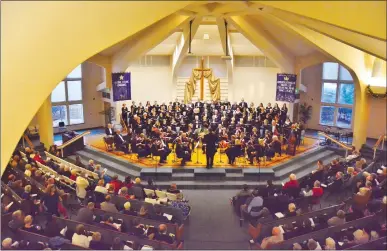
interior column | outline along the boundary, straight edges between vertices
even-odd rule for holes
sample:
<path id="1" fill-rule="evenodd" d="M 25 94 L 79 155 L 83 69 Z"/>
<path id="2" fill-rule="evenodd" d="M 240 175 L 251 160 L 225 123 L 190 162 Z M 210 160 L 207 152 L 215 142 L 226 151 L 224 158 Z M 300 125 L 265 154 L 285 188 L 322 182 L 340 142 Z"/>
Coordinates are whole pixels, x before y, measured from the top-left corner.
<path id="1" fill-rule="evenodd" d="M 354 145 L 358 151 L 366 141 L 367 135 L 367 124 L 369 117 L 369 97 L 366 90 L 366 85 L 360 81 L 360 85 L 355 83 L 355 104 L 353 114 L 354 112 L 353 121 L 353 132 L 354 136 L 352 145 Z"/>
<path id="2" fill-rule="evenodd" d="M 51 99 L 51 95 L 48 96 L 48 97 L 41 106 L 38 111 L 36 115 L 39 128 L 40 142 L 42 142 L 47 150 L 54 143 L 53 136 L 53 121 L 52 116 Z"/>

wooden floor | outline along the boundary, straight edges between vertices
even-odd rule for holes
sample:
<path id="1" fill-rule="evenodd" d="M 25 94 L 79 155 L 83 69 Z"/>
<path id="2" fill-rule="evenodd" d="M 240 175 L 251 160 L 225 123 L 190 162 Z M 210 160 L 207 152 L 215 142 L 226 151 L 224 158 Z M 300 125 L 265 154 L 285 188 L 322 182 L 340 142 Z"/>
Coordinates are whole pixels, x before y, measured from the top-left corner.
<path id="1" fill-rule="evenodd" d="M 103 135 L 91 135 L 86 137 L 86 144 L 91 147 L 95 149 L 106 153 L 113 156 L 126 160 L 126 161 L 138 164 L 144 167 L 154 167 L 158 164 L 158 167 L 181 167 L 181 159 L 176 159 L 174 152 L 170 153 L 167 159 L 167 163 L 159 165 L 158 163 L 159 157 L 155 157 L 153 160 L 151 157 L 143 158 L 138 159 L 136 154 L 125 154 L 120 151 L 114 151 L 108 152 L 103 141 Z M 232 165 L 228 165 L 228 159 L 226 154 L 219 154 L 219 149 L 214 158 L 214 167 L 223 168 L 233 168 L 243 166 L 254 166 L 259 167 L 258 163 L 254 163 L 254 165 L 250 165 L 248 160 L 244 158 L 236 158 L 236 164 Z M 192 153 L 191 162 L 186 162 L 185 167 L 191 167 L 204 168 L 206 164 L 206 156 L 202 153 L 201 147 Z M 265 162 L 261 161 L 261 168 L 266 167 L 268 168 L 294 158 L 294 156 L 283 154 L 281 156 L 277 156 L 270 161 Z M 311 138 L 306 137 L 301 145 L 297 150 L 296 155 L 309 150 L 317 146 L 319 142 L 317 139 Z"/>

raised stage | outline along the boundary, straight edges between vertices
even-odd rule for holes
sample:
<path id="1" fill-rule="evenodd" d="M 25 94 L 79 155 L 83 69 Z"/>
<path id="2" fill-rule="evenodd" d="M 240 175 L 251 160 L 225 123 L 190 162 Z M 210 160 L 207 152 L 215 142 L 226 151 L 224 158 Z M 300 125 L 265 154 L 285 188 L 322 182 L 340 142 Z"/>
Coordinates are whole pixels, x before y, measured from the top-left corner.
<path id="1" fill-rule="evenodd" d="M 172 168 L 181 168 L 181 159 L 177 159 L 174 152 L 170 153 L 167 159 L 167 163 L 159 164 L 158 158 L 137 158 L 137 154 L 125 154 L 121 151 L 107 151 L 102 135 L 96 135 L 94 136 L 88 136 L 86 142 L 87 145 L 97 150 L 102 151 L 117 158 L 119 158 L 138 165 L 145 168 L 147 167 L 152 168 L 157 167 L 161 168 L 165 167 Z M 284 154 L 275 157 L 270 161 L 262 162 L 259 164 L 255 162 L 252 166 L 246 158 L 237 158 L 235 164 L 233 165 L 228 164 L 228 159 L 226 154 L 222 153 L 218 150 L 214 158 L 214 168 L 224 168 L 249 167 L 254 167 L 269 168 L 284 162 L 295 157 L 290 155 Z M 201 148 L 200 147 L 193 152 L 192 151 L 191 162 L 186 162 L 185 167 L 206 167 L 206 157 Z M 308 150 L 315 148 L 318 144 L 318 140 L 313 138 L 305 137 L 301 145 L 297 149 L 296 156 Z M 284 147 L 282 152 L 285 152 Z"/>
<path id="2" fill-rule="evenodd" d="M 107 168 L 109 175 L 117 174 L 122 181 L 126 176 L 139 177 L 145 180 L 149 178 L 156 180 L 158 186 L 163 189 L 168 187 L 172 183 L 176 183 L 180 189 L 240 189 L 244 183 L 253 186 L 266 183 L 268 179 L 273 180 L 273 183 L 278 185 L 287 180 L 290 173 L 295 173 L 299 179 L 306 175 L 316 168 L 316 161 L 321 160 L 327 163 L 338 157 L 337 153 L 327 147 L 322 147 L 318 145 L 318 139 L 310 138 L 305 138 L 305 142 L 298 150 L 296 156 L 292 156 L 284 155 L 280 157 L 278 156 L 271 161 L 261 165 L 249 165 L 247 161 L 243 164 L 231 166 L 227 164 L 227 157 L 224 153 L 220 157 L 218 152 L 215 157 L 215 165 L 213 169 L 205 169 L 205 156 L 199 148 L 199 161 L 203 164 L 196 164 L 196 152 L 194 154 L 192 163 L 188 162 L 184 167 L 179 166 L 180 162 L 173 162 L 174 158 L 173 153 L 171 153 L 166 164 L 160 165 L 156 165 L 157 161 L 147 158 L 138 160 L 133 154 L 125 155 L 121 152 L 107 152 L 102 139 L 103 135 L 88 135 L 86 138 L 86 148 L 76 153 L 85 164 L 89 159 L 93 159 L 96 163 L 101 164 L 103 168 Z M 69 161 L 74 162 L 75 155 L 67 157 Z M 222 156 L 223 164 L 219 161 Z"/>

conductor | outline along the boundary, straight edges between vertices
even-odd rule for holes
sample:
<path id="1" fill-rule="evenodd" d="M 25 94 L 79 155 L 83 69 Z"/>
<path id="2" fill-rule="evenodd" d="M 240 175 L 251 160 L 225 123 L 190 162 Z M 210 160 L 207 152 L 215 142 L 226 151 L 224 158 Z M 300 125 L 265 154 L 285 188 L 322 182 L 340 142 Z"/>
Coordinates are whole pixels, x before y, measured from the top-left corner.
<path id="1" fill-rule="evenodd" d="M 216 152 L 216 143 L 218 139 L 218 138 L 214 133 L 212 129 L 213 128 L 209 128 L 209 132 L 208 134 L 204 136 L 203 141 L 206 145 L 206 161 L 207 163 L 206 168 L 208 169 L 213 167 L 214 157 L 214 156 Z"/>

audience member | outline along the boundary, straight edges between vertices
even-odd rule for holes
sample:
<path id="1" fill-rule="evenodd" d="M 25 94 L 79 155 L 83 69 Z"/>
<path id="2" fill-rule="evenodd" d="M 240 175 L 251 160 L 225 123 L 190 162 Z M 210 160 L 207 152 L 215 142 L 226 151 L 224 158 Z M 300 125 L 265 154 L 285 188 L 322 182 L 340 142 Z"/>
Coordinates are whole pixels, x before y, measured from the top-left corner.
<path id="1" fill-rule="evenodd" d="M 181 191 L 177 189 L 177 185 L 174 183 L 169 186 L 171 187 L 167 189 L 167 192 L 170 193 L 177 194 L 181 193 Z"/>
<path id="2" fill-rule="evenodd" d="M 332 238 L 326 238 L 324 250 L 336 250 L 336 243 L 334 239 Z"/>
<path id="3" fill-rule="evenodd" d="M 161 209 L 160 207 L 154 207 L 155 214 L 150 216 L 152 218 L 150 219 L 156 220 L 162 222 L 168 223 L 169 221 L 167 217 L 162 214 Z"/>
<path id="4" fill-rule="evenodd" d="M 252 191 L 251 191 L 246 183 L 245 185 L 244 183 L 243 188 L 241 191 L 240 190 L 236 196 L 239 197 L 245 197 L 250 196 L 252 195 Z"/>
<path id="5" fill-rule="evenodd" d="M 327 223 L 328 223 L 329 226 L 336 226 L 341 225 L 346 223 L 346 215 L 344 211 L 342 210 L 338 210 L 337 215 L 332 217 L 332 218 L 329 219 Z"/>
<path id="6" fill-rule="evenodd" d="M 132 182 L 131 176 L 127 176 L 126 178 L 125 176 L 125 182 L 124 180 L 123 186 L 127 187 L 128 189 L 133 188 L 131 187 L 135 184 Z"/>
<path id="7" fill-rule="evenodd" d="M 146 206 L 142 206 L 139 211 L 138 214 L 139 217 L 145 217 L 143 218 L 148 217 L 148 210 L 144 207 Z"/>
<path id="8" fill-rule="evenodd" d="M 256 217 L 259 213 L 262 208 L 263 204 L 263 199 L 260 195 L 259 197 L 259 192 L 258 190 L 254 190 L 252 194 L 253 196 L 247 199 L 246 203 L 242 205 L 241 206 L 240 211 L 241 209 L 241 219 L 243 219 L 244 215 L 249 215 L 253 217 Z"/>
<path id="9" fill-rule="evenodd" d="M 86 189 L 88 188 L 89 184 L 88 180 L 84 177 L 85 175 L 84 173 L 80 173 L 82 174 L 76 178 L 76 194 L 78 198 L 82 201 L 85 199 L 87 193 Z"/>
<path id="10" fill-rule="evenodd" d="M 298 243 L 294 243 L 293 246 L 293 250 L 302 250 L 302 246 Z"/>
<path id="11" fill-rule="evenodd" d="M 5 250 L 17 250 L 17 248 L 13 246 L 13 240 L 10 238 L 5 238 L 2 242 L 2 248 L 0 249 Z"/>
<path id="12" fill-rule="evenodd" d="M 107 194 L 108 192 L 107 188 L 105 186 L 104 180 L 102 179 L 100 180 L 99 180 L 96 187 L 95 188 L 95 192 L 98 192 L 103 194 Z"/>
<path id="13" fill-rule="evenodd" d="M 57 193 L 55 185 L 49 185 L 46 189 L 45 194 L 42 199 L 42 204 L 46 209 L 47 212 L 52 215 L 60 216 L 59 213 L 59 204 L 61 200 L 61 199 L 58 193 Z"/>
<path id="14" fill-rule="evenodd" d="M 75 232 L 72 237 L 72 243 L 73 245 L 77 245 L 85 248 L 89 248 L 90 242 L 92 239 L 92 237 L 91 236 L 87 236 L 84 226 L 85 225 L 80 224 L 76 226 Z"/>
<path id="15" fill-rule="evenodd" d="M 309 239 L 307 245 L 308 249 L 311 250 L 322 250 L 322 249 L 319 243 L 312 239 Z"/>
<path id="16" fill-rule="evenodd" d="M 111 198 L 110 194 L 109 196 L 108 194 L 106 197 L 105 195 L 105 202 L 101 203 L 101 209 L 108 212 L 117 213 L 119 212 L 114 204 L 110 202 Z"/>
<path id="17" fill-rule="evenodd" d="M 156 186 L 151 178 L 148 179 L 148 185 L 144 188 L 148 189 L 153 190 L 159 190 Z"/>
<path id="18" fill-rule="evenodd" d="M 296 209 L 297 209 L 295 204 L 294 203 L 290 203 L 288 206 L 288 210 L 285 214 L 286 219 L 288 217 L 292 217 L 297 216 Z"/>
<path id="19" fill-rule="evenodd" d="M 85 166 L 82 162 L 79 156 L 77 154 L 76 156 L 75 165 L 82 168 L 85 168 Z"/>
<path id="20" fill-rule="evenodd" d="M 61 236 L 60 232 L 61 230 L 58 225 L 55 218 L 50 215 L 47 216 L 47 222 L 44 231 L 44 235 L 50 237 L 52 237 Z"/>
<path id="21" fill-rule="evenodd" d="M 174 241 L 172 237 L 168 234 L 167 233 L 167 226 L 164 224 L 160 224 L 158 230 L 159 231 L 154 234 L 154 239 L 160 241 L 165 242 L 169 244 L 173 244 Z"/>
<path id="22" fill-rule="evenodd" d="M 35 155 L 33 158 L 34 161 L 38 162 L 43 165 L 46 165 L 46 163 L 42 158 L 40 154 L 41 153 L 37 151 L 36 150 Z"/>
<path id="23" fill-rule="evenodd" d="M 94 213 L 93 215 L 93 210 L 95 206 L 93 202 L 89 202 L 86 207 L 83 207 L 79 209 L 76 216 L 74 216 L 74 220 L 80 222 L 88 224 L 92 224 L 94 219 L 93 220 Z"/>
<path id="24" fill-rule="evenodd" d="M 353 233 L 354 237 L 354 243 L 358 245 L 359 244 L 364 244 L 368 242 L 369 241 L 369 237 L 368 233 L 365 230 L 359 229 L 357 230 Z"/>
<path id="25" fill-rule="evenodd" d="M 27 200 L 31 199 L 31 189 L 32 189 L 31 185 L 27 185 L 24 187 L 24 191 L 21 197 L 22 199 Z"/>
<path id="26" fill-rule="evenodd" d="M 88 169 L 90 171 L 94 171 L 95 167 L 94 160 L 90 159 L 92 160 L 89 160 L 88 165 L 87 164 L 86 169 Z"/>
<path id="27" fill-rule="evenodd" d="M 13 220 L 9 221 L 8 225 L 12 230 L 16 230 L 22 227 L 23 227 L 24 223 L 24 216 L 22 211 L 20 210 L 18 210 L 12 213 L 12 219 Z"/>
<path id="28" fill-rule="evenodd" d="M 110 245 L 108 245 L 102 242 L 101 239 L 102 236 L 101 235 L 99 232 L 93 232 L 92 237 L 92 239 L 89 244 L 89 248 L 93 250 L 108 250 L 110 249 Z"/>
<path id="29" fill-rule="evenodd" d="M 78 175 L 78 173 L 76 169 L 72 169 L 71 172 L 71 174 L 70 179 L 74 181 L 76 181 L 76 179 Z"/>
<path id="30" fill-rule="evenodd" d="M 272 245 L 281 242 L 284 240 L 283 235 L 279 227 L 274 227 L 272 231 L 272 235 L 263 239 L 261 245 L 260 245 L 262 249 L 269 249 L 271 244 Z"/>
<path id="31" fill-rule="evenodd" d="M 118 179 L 118 175 L 114 175 L 112 178 L 112 180 L 109 184 L 113 186 L 114 190 L 114 192 L 116 195 L 121 188 L 123 184 L 121 183 L 123 182 Z"/>
<path id="32" fill-rule="evenodd" d="M 134 216 L 137 216 L 137 213 L 131 210 L 131 203 L 129 202 L 125 202 L 124 206 L 124 210 L 121 211 L 121 213 Z"/>
<path id="33" fill-rule="evenodd" d="M 99 226 L 106 229 L 116 231 L 121 231 L 121 228 L 114 225 L 114 221 L 112 217 L 108 215 L 104 215 L 102 221 L 97 225 Z"/>
<path id="34" fill-rule="evenodd" d="M 42 228 L 38 225 L 34 225 L 33 222 L 33 217 L 31 215 L 27 215 L 24 219 L 24 226 L 22 228 L 23 230 L 39 234 L 42 234 Z"/>

